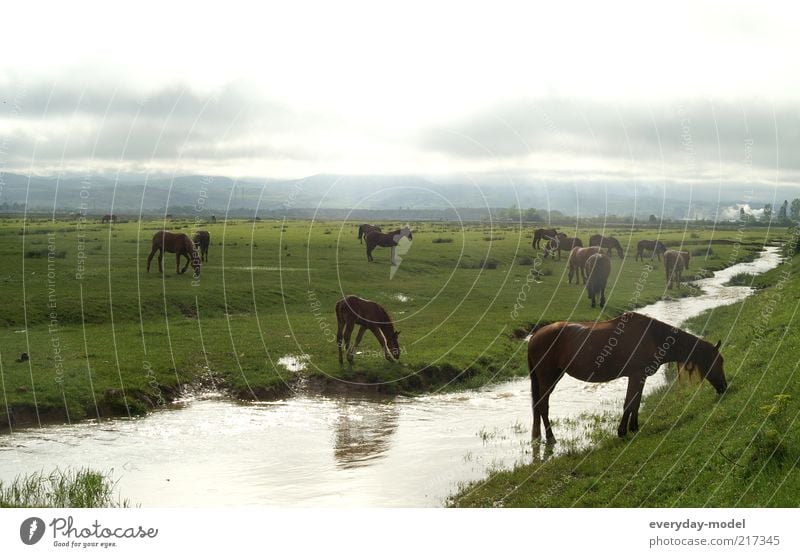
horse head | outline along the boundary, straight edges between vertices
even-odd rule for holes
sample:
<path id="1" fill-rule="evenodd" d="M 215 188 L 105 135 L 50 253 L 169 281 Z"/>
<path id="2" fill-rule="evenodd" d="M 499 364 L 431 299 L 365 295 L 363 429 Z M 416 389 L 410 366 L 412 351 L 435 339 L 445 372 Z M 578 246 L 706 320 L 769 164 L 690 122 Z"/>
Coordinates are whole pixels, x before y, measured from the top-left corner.
<path id="1" fill-rule="evenodd" d="M 721 345 L 721 341 L 714 345 L 704 341 L 700 341 L 693 352 L 691 359 L 684 364 L 685 369 L 690 372 L 699 372 L 702 377 L 709 381 L 718 394 L 723 394 L 727 388 L 727 382 L 724 374 L 723 363 L 723 358 L 719 351 Z"/>

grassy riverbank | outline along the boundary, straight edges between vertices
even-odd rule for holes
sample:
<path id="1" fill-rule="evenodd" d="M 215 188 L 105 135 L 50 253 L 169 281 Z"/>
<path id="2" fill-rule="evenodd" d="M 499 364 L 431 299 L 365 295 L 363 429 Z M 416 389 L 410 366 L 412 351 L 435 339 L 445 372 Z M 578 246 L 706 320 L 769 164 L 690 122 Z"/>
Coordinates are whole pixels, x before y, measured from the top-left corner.
<path id="1" fill-rule="evenodd" d="M 79 469 L 75 470 L 56 470 L 49 474 L 38 472 L 19 477 L 8 484 L 0 483 L 0 508 L 72 508 L 129 507 L 128 501 L 115 498 L 114 493 L 115 484 L 109 476 L 89 469 Z"/>
<path id="2" fill-rule="evenodd" d="M 664 291 L 663 269 L 657 262 L 651 270 L 633 258 L 637 240 L 654 237 L 654 231 L 621 229 L 603 231 L 619 238 L 628 255 L 622 263 L 615 255 L 606 310 L 592 310 L 581 287 L 567 284 L 566 253 L 560 261 L 542 261 L 530 246 L 532 227 L 414 223 L 414 242 L 391 280 L 388 249 L 377 248 L 374 263 L 368 264 L 353 223 L 296 221 L 221 222 L 201 225 L 212 234 L 211 254 L 199 281 L 174 273 L 174 256 L 164 257 L 165 275 L 144 272 L 152 234 L 163 227 L 162 221 L 108 225 L 67 222 L 5 220 L 0 225 L 0 303 L 4 309 L 0 340 L 0 428 L 45 422 L 140 414 L 175 399 L 186 388 L 213 388 L 243 399 L 270 399 L 289 395 L 298 387 L 328 391 L 363 389 L 388 393 L 411 393 L 472 387 L 526 373 L 523 347 L 516 337 L 537 322 L 608 317 L 666 296 L 691 295 L 691 289 Z M 387 363 L 368 333 L 353 367 L 338 365 L 333 306 L 343 293 L 352 293 L 381 302 L 395 318 L 403 350 L 401 364 Z M 693 251 L 691 272 L 700 275 L 752 257 L 767 240 L 765 229 L 723 231 L 699 228 L 660 231 L 662 241 Z M 192 233 L 194 221 L 170 222 L 166 228 Z M 303 370 L 285 364 L 287 355 L 299 358 Z M 595 229 L 569 230 L 586 241 Z M 379 223 L 387 230 L 405 223 Z M 29 361 L 15 361 L 24 352 L 30 355 Z"/>
<path id="3" fill-rule="evenodd" d="M 533 463 L 511 471 L 492 474 L 487 480 L 464 488 L 453 500 L 455 506 L 654 507 L 729 507 L 746 506 L 795 507 L 800 496 L 800 386 L 797 375 L 800 340 L 796 333 L 800 295 L 800 256 L 759 278 L 760 292 L 740 303 L 712 310 L 688 322 L 691 330 L 711 340 L 721 339 L 729 390 L 720 398 L 707 383 L 699 386 L 676 382 L 645 399 L 640 416 L 640 432 L 625 439 L 617 439 L 614 432 L 619 415 L 611 416 L 596 447 Z"/>

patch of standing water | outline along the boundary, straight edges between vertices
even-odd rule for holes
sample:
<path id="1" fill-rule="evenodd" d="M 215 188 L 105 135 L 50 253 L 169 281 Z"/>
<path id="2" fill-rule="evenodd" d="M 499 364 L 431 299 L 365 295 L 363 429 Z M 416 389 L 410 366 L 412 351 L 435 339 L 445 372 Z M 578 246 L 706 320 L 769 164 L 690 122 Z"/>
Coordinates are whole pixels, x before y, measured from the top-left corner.
<path id="1" fill-rule="evenodd" d="M 530 441 L 531 401 L 528 380 L 516 380 L 473 392 L 384 399 L 358 397 L 338 398 L 299 396 L 279 402 L 240 404 L 226 400 L 202 398 L 184 402 L 179 410 L 155 412 L 143 418 L 31 429 L 0 436 L 0 480 L 8 482 L 21 473 L 70 466 L 112 470 L 121 496 L 144 506 L 243 506 L 247 505 L 308 506 L 438 506 L 463 483 L 481 479 L 492 469 L 510 467 L 533 459 Z M 582 383 L 565 376 L 551 398 L 551 416 L 557 420 L 558 448 L 570 445 L 567 432 L 572 431 L 572 443 L 587 443 L 576 431 L 585 430 L 587 421 L 600 421 L 602 427 L 615 427 L 625 392 L 626 380 L 602 384 Z M 736 265 L 696 284 L 706 292 L 701 296 L 661 302 L 636 310 L 676 325 L 696 312 L 745 298 L 751 290 L 746 287 L 722 287 L 729 277 L 741 272 L 760 273 L 779 264 L 778 248 L 767 248 L 758 261 Z M 607 409 L 609 419 L 597 417 Z M 651 378 L 647 388 L 658 386 Z"/>
<path id="2" fill-rule="evenodd" d="M 302 354 L 298 355 L 287 355 L 278 359 L 278 365 L 282 366 L 292 372 L 299 372 L 305 370 L 309 358 L 309 354 Z"/>

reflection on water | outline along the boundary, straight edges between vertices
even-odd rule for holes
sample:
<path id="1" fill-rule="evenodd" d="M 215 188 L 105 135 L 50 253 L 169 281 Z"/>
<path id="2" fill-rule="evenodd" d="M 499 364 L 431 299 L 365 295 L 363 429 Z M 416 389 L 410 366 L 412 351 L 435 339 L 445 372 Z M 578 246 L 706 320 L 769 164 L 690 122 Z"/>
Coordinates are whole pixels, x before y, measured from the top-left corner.
<path id="1" fill-rule="evenodd" d="M 350 401 L 344 400 L 339 406 L 334 426 L 334 456 L 337 464 L 343 468 L 363 466 L 371 463 L 375 459 L 384 456 L 390 445 L 390 438 L 397 428 L 399 421 L 399 406 L 388 400 L 384 402 Z"/>
<path id="2" fill-rule="evenodd" d="M 69 466 L 112 470 L 119 483 L 120 495 L 144 506 L 242 506 L 246 505 L 361 506 L 438 506 L 463 483 L 484 477 L 489 469 L 511 466 L 547 455 L 533 454 L 530 442 L 531 399 L 528 380 L 517 380 L 474 392 L 392 399 L 299 397 L 277 402 L 241 404 L 214 397 L 185 401 L 176 410 L 156 412 L 146 417 L 27 430 L 0 436 L 0 480 L 10 481 L 19 473 Z M 565 376 L 551 397 L 551 417 L 558 420 L 559 447 L 568 446 L 570 437 L 580 443 L 590 442 L 582 436 L 590 413 L 609 411 L 612 417 L 606 426 L 613 431 L 625 393 L 626 379 L 603 384 L 584 383 Z M 768 248 L 760 260 L 720 271 L 712 278 L 696 282 L 706 293 L 697 297 L 660 302 L 638 310 L 674 325 L 705 309 L 744 298 L 751 290 L 746 287 L 722 287 L 729 277 L 741 272 L 760 273 L 779 264 L 777 248 Z M 657 387 L 660 381 L 650 379 L 647 390 Z M 663 372 L 654 376 L 664 382 Z"/>

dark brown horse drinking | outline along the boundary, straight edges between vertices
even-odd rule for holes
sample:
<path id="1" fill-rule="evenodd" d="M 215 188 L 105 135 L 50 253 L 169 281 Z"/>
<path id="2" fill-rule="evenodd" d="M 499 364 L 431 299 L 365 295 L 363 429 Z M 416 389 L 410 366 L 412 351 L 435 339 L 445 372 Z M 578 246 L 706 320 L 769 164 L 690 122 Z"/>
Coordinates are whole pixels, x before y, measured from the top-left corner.
<path id="1" fill-rule="evenodd" d="M 367 257 L 369 262 L 373 262 L 372 251 L 377 247 L 388 247 L 392 248 L 391 255 L 391 261 L 394 266 L 395 262 L 395 248 L 403 237 L 407 238 L 412 241 L 412 232 L 409 227 L 405 227 L 386 233 L 374 231 L 370 232 L 365 236 L 366 240 L 366 249 Z"/>
<path id="2" fill-rule="evenodd" d="M 599 246 L 607 249 L 607 253 L 610 257 L 612 249 L 616 250 L 620 258 L 624 258 L 624 252 L 618 240 L 612 236 L 606 237 L 599 234 L 595 234 L 590 237 L 589 246 Z"/>
<path id="3" fill-rule="evenodd" d="M 159 252 L 158 258 L 159 272 L 163 272 L 162 260 L 164 252 L 176 253 L 176 271 L 179 275 L 185 272 L 191 262 L 195 275 L 200 275 L 201 262 L 194 243 L 188 235 L 180 233 L 173 233 L 166 231 L 158 231 L 153 237 L 151 251 L 147 260 L 147 272 L 149 272 L 152 259 L 155 253 Z M 181 257 L 185 257 L 187 261 L 182 270 L 180 269 Z"/>
<path id="4" fill-rule="evenodd" d="M 545 245 L 544 254 L 544 258 L 547 258 L 550 254 L 554 260 L 556 258 L 555 254 L 558 253 L 558 260 L 561 260 L 561 251 L 564 250 L 569 252 L 576 247 L 584 247 L 582 242 L 578 237 L 573 238 L 567 237 L 564 235 L 559 234 L 558 237 L 548 240 Z"/>
<path id="5" fill-rule="evenodd" d="M 337 321 L 337 338 L 339 363 L 343 365 L 343 348 L 346 352 L 348 362 L 353 364 L 354 354 L 362 339 L 365 332 L 369 329 L 377 339 L 383 349 L 385 358 L 389 361 L 399 360 L 400 350 L 398 339 L 399 331 L 395 330 L 392 318 L 384 308 L 376 302 L 351 295 L 341 299 L 336 303 L 335 310 Z M 360 326 L 355 342 L 351 346 L 351 335 L 356 324 Z"/>
<path id="6" fill-rule="evenodd" d="M 559 236 L 559 234 L 556 229 L 547 229 L 541 228 L 535 230 L 532 245 L 533 249 L 540 249 L 541 241 L 543 240 L 547 241 L 555 238 Z M 567 235 L 561 234 L 563 236 Z"/>
<path id="7" fill-rule="evenodd" d="M 198 230 L 194 235 L 193 240 L 200 252 L 200 257 L 203 262 L 208 262 L 208 252 L 210 244 L 210 232 L 203 230 Z"/>
<path id="8" fill-rule="evenodd" d="M 592 308 L 596 308 L 596 296 L 600 295 L 600 307 L 604 309 L 606 300 L 605 296 L 605 292 L 607 281 L 611 271 L 611 261 L 608 255 L 600 253 L 588 256 L 584 268 L 586 279 L 586 287 Z"/>
<path id="9" fill-rule="evenodd" d="M 564 373 L 586 382 L 605 382 L 624 377 L 628 378 L 627 392 L 618 433 L 619 437 L 638 430 L 638 412 L 646 379 L 655 373 L 662 363 L 679 362 L 685 369 L 696 371 L 713 385 L 719 395 L 728 388 L 723 369 L 723 358 L 719 352 L 720 342 L 715 346 L 691 334 L 641 314 L 629 312 L 609 321 L 595 322 L 557 322 L 537 329 L 530 338 L 528 346 L 528 364 L 531 382 L 533 415 L 533 438 L 539 440 L 543 423 L 548 443 L 555 440 L 549 421 L 549 396 Z"/>
<path id="10" fill-rule="evenodd" d="M 659 240 L 640 240 L 637 245 L 637 253 L 634 261 L 644 260 L 644 252 L 646 250 L 651 252 L 650 258 L 652 259 L 653 255 L 657 256 L 659 261 L 661 261 L 661 255 L 667 251 L 667 247 Z"/>
<path id="11" fill-rule="evenodd" d="M 361 224 L 358 228 L 358 237 L 359 241 L 363 244 L 363 238 L 370 232 L 374 231 L 378 232 L 382 232 L 382 229 L 380 227 L 368 224 Z"/>

